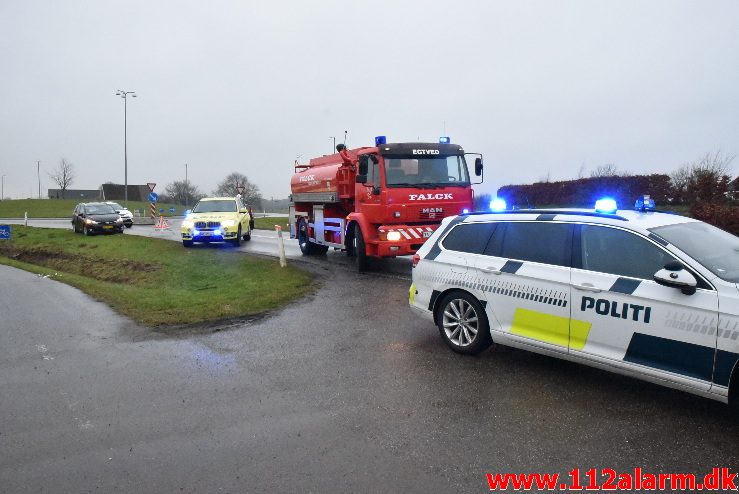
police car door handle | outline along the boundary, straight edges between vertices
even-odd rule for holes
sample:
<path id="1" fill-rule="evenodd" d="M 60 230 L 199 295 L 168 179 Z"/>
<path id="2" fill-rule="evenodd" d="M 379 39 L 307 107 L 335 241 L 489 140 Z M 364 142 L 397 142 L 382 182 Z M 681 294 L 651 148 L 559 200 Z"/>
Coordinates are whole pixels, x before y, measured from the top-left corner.
<path id="1" fill-rule="evenodd" d="M 593 292 L 597 293 L 602 291 L 601 289 L 596 287 L 592 284 L 588 283 L 584 283 L 581 285 L 572 285 L 574 289 L 585 291 Z"/>
<path id="2" fill-rule="evenodd" d="M 494 267 L 491 266 L 483 268 L 479 268 L 482 272 L 490 274 L 500 275 L 502 272 Z"/>

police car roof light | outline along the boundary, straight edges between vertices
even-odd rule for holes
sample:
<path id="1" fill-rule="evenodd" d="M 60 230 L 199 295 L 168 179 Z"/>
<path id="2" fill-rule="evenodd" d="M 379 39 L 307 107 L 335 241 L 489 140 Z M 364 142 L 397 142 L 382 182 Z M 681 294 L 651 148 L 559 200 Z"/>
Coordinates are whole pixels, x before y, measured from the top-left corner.
<path id="1" fill-rule="evenodd" d="M 603 198 L 597 200 L 595 204 L 595 211 L 601 213 L 607 213 L 614 214 L 617 210 L 617 204 L 615 200 L 610 198 Z"/>
<path id="2" fill-rule="evenodd" d="M 462 214 L 465 215 L 470 213 L 470 210 L 466 208 L 465 207 L 462 211 Z"/>
<path id="3" fill-rule="evenodd" d="M 375 145 L 378 146 L 386 144 L 387 142 L 386 136 L 376 136 L 375 139 Z"/>
<path id="4" fill-rule="evenodd" d="M 656 211 L 656 204 L 654 200 L 648 195 L 643 196 L 638 198 L 635 203 L 634 209 L 644 212 L 645 211 Z"/>
<path id="5" fill-rule="evenodd" d="M 496 198 L 491 201 L 490 206 L 491 211 L 502 211 L 507 209 L 506 201 L 500 198 Z"/>
<path id="6" fill-rule="evenodd" d="M 451 142 L 451 141 L 450 137 L 446 136 L 443 136 L 439 138 L 439 143 L 444 144 L 450 144 Z"/>

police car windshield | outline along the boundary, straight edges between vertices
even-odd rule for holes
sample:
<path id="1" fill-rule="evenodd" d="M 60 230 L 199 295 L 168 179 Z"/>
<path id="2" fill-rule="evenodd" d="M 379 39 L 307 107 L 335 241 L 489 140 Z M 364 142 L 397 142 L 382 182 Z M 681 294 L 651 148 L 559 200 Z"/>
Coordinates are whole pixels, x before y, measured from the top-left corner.
<path id="1" fill-rule="evenodd" d="M 234 200 L 215 200 L 213 201 L 201 201 L 193 208 L 192 213 L 232 212 L 237 212 L 236 201 Z"/>
<path id="2" fill-rule="evenodd" d="M 658 235 L 688 254 L 721 279 L 735 283 L 739 282 L 739 238 L 718 228 L 702 222 L 690 222 L 653 228 L 649 230 Z"/>
<path id="3" fill-rule="evenodd" d="M 462 186 L 468 186 L 470 181 L 464 156 L 427 156 L 421 157 L 409 155 L 384 156 L 385 165 L 386 185 L 390 187 L 415 187 Z"/>

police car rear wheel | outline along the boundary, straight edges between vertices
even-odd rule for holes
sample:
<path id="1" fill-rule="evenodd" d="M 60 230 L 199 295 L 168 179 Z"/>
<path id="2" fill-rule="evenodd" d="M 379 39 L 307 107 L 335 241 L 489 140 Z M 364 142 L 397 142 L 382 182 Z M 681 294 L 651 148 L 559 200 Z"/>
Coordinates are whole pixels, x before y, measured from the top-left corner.
<path id="1" fill-rule="evenodd" d="M 488 321 L 484 310 L 480 303 L 472 296 L 464 292 L 453 292 L 448 294 L 441 300 L 437 317 L 437 323 L 442 337 L 449 347 L 456 352 L 471 355 L 480 353 L 489 347 L 492 342 L 490 335 Z"/>

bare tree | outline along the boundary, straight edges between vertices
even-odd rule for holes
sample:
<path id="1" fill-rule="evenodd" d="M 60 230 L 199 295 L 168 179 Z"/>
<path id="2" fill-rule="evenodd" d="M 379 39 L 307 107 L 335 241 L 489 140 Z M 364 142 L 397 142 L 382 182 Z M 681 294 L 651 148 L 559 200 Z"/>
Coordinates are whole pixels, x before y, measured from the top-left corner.
<path id="1" fill-rule="evenodd" d="M 586 170 L 586 166 L 584 161 L 580 166 L 579 171 L 578 169 L 577 179 L 581 179 L 585 178 Z"/>
<path id="2" fill-rule="evenodd" d="M 613 177 L 621 175 L 618 170 L 617 165 L 610 163 L 608 164 L 600 165 L 593 170 L 590 175 L 592 178 L 609 177 Z"/>
<path id="3" fill-rule="evenodd" d="M 65 198 L 66 189 L 71 185 L 75 177 L 74 169 L 74 165 L 64 158 L 62 158 L 59 165 L 55 171 L 47 175 L 57 184 L 62 194 L 62 198 Z"/>
<path id="4" fill-rule="evenodd" d="M 179 180 L 171 183 L 166 186 L 164 196 L 173 203 L 184 205 L 192 205 L 204 196 L 197 187 L 184 180 Z"/>
<path id="5" fill-rule="evenodd" d="M 258 186 L 250 182 L 246 176 L 237 172 L 233 172 L 226 177 L 218 184 L 216 190 L 212 193 L 216 196 L 231 197 L 236 195 L 238 186 L 244 187 L 242 198 L 244 203 L 254 208 L 261 208 L 262 197 Z"/>
<path id="6" fill-rule="evenodd" d="M 684 164 L 670 175 L 674 194 L 674 202 L 681 203 L 692 203 L 696 201 L 717 200 L 723 197 L 723 193 L 728 190 L 728 186 L 731 164 L 736 156 L 725 154 L 720 150 L 713 153 L 709 152 L 697 160 Z"/>

